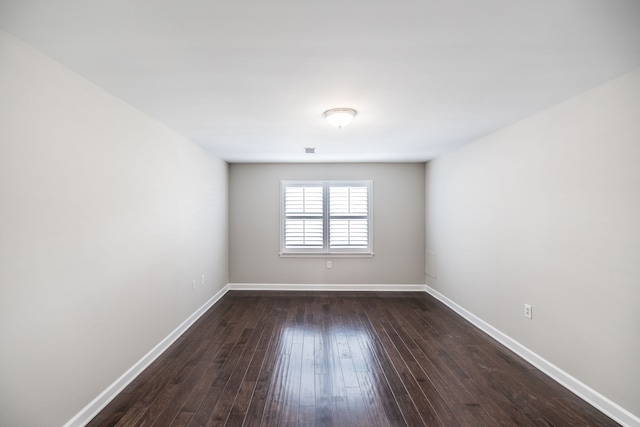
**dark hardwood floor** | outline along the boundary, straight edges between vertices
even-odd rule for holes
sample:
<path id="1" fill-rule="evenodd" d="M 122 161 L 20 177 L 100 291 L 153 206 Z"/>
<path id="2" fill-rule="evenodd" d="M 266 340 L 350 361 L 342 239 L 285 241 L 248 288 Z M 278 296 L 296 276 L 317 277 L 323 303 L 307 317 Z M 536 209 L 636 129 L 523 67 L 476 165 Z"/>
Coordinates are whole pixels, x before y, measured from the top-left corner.
<path id="1" fill-rule="evenodd" d="M 612 426 L 617 424 L 484 334 L 435 299 L 424 293 L 332 292 L 246 292 L 230 291 L 157 360 L 105 408 L 89 425 L 96 426 L 434 426 Z"/>

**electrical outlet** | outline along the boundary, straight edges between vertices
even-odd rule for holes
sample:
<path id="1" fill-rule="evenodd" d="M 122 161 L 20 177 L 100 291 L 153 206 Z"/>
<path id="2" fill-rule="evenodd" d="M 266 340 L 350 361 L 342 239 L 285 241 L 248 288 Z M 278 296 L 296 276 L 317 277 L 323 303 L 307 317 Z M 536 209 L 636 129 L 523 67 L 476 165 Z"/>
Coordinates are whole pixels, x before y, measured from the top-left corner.
<path id="1" fill-rule="evenodd" d="M 532 306 L 528 304 L 525 304 L 524 307 L 524 314 L 526 318 L 531 319 L 532 319 Z"/>
<path id="2" fill-rule="evenodd" d="M 196 280 L 192 280 L 192 290 L 195 290 L 196 286 Z"/>
<path id="3" fill-rule="evenodd" d="M 206 275 L 202 274 L 201 279 L 201 285 L 204 285 L 205 283 L 205 276 Z"/>
<path id="4" fill-rule="evenodd" d="M 326 264 L 326 268 L 328 269 L 332 269 L 332 261 L 327 261 Z"/>

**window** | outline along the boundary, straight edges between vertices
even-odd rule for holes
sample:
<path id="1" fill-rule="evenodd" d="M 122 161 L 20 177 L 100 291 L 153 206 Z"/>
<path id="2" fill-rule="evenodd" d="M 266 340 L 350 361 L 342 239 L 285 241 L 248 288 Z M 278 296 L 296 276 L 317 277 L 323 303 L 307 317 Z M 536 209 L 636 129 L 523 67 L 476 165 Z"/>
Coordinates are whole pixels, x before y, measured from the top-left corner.
<path id="1" fill-rule="evenodd" d="M 371 181 L 282 181 L 281 188 L 281 254 L 372 254 L 371 233 Z"/>

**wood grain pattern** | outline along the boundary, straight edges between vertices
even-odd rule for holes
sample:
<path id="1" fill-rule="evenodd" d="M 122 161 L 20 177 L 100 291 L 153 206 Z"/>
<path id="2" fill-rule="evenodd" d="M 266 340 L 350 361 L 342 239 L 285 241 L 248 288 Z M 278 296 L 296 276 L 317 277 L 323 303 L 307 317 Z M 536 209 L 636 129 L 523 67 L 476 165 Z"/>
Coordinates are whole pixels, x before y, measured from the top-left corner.
<path id="1" fill-rule="evenodd" d="M 467 322 L 435 299 L 425 293 L 327 292 L 250 292 L 230 291 L 146 370 L 90 422 L 89 426 L 472 426 L 613 426 L 618 425 Z"/>

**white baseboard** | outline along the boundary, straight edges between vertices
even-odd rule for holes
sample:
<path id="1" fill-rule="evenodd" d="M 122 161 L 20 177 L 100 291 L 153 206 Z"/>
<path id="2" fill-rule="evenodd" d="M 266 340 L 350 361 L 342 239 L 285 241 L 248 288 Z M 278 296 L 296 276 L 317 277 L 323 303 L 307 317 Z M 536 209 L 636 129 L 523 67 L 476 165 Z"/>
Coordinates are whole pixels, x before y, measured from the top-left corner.
<path id="1" fill-rule="evenodd" d="M 226 285 L 202 306 L 198 309 L 173 331 L 151 350 L 99 395 L 66 423 L 63 427 L 81 427 L 86 425 L 90 421 L 129 384 L 166 350 L 196 321 L 223 296 L 229 289 L 229 285 Z"/>
<path id="2" fill-rule="evenodd" d="M 388 291 L 405 292 L 424 292 L 426 289 L 426 285 L 420 284 L 287 284 L 253 283 L 229 283 L 229 290 L 241 290 L 246 291 L 250 290 L 283 291 L 377 291 L 384 292 Z"/>
<path id="3" fill-rule="evenodd" d="M 426 284 L 426 292 L 442 302 L 471 323 L 524 359 L 569 390 L 617 422 L 628 427 L 640 427 L 640 417 L 633 414 L 556 366 L 484 321 Z"/>

